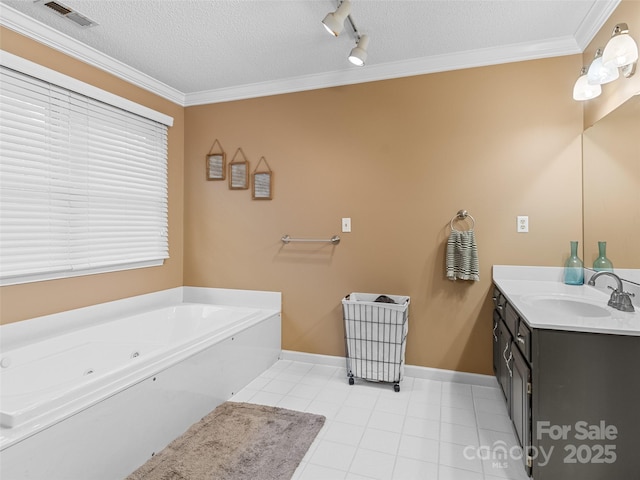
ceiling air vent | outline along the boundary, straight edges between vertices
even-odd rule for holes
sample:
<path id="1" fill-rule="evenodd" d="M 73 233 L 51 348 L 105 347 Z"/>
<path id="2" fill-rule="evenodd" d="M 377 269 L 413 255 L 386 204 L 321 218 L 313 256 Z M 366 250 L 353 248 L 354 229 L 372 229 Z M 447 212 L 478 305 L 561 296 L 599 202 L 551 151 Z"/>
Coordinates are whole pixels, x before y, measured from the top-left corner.
<path id="1" fill-rule="evenodd" d="M 57 13 L 67 19 L 71 21 L 78 26 L 85 28 L 95 26 L 99 24 L 91 20 L 85 16 L 62 4 L 62 3 L 55 1 L 38 0 L 37 4 L 38 3 Z"/>

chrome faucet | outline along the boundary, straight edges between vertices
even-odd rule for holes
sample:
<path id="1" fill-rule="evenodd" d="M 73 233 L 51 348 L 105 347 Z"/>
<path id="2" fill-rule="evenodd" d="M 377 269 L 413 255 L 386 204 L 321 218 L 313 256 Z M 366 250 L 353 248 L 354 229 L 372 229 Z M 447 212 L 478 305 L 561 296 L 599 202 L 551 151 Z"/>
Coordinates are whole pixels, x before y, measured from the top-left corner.
<path id="1" fill-rule="evenodd" d="M 619 276 L 612 272 L 606 271 L 600 271 L 593 274 L 588 282 L 588 285 L 594 286 L 597 278 L 603 275 L 607 275 L 613 277 L 617 283 L 617 288 L 615 289 L 609 286 L 613 291 L 609 300 L 608 305 L 621 311 L 628 312 L 634 312 L 635 310 L 630 297 L 636 296 L 632 293 L 626 292 L 623 291 L 623 283 Z"/>

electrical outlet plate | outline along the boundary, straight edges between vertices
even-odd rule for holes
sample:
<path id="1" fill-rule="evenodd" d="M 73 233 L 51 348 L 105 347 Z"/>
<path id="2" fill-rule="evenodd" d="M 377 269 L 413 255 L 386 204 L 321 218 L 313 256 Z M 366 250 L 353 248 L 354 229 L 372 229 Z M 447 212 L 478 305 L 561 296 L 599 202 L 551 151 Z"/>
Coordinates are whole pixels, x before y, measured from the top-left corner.
<path id="1" fill-rule="evenodd" d="M 351 218 L 342 218 L 342 232 L 345 233 L 351 232 Z"/>
<path id="2" fill-rule="evenodd" d="M 517 216 L 517 232 L 522 233 L 527 233 L 529 230 L 529 220 L 528 216 Z"/>

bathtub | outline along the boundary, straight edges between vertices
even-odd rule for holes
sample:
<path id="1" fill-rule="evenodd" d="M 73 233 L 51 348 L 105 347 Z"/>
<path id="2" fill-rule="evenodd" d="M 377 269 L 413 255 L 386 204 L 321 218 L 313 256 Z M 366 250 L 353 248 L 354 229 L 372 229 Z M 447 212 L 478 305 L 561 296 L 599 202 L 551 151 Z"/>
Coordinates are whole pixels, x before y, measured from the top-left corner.
<path id="1" fill-rule="evenodd" d="M 10 479 L 123 478 L 207 413 L 226 400 L 274 363 L 280 354 L 280 297 L 278 293 L 184 287 L 132 299 L 3 326 L 0 365 L 0 477 Z"/>

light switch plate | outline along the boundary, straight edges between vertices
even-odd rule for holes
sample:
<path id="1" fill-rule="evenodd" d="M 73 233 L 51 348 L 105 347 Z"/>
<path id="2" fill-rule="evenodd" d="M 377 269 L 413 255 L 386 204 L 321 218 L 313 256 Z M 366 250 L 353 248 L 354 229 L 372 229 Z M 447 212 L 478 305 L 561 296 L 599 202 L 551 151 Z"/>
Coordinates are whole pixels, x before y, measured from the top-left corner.
<path id="1" fill-rule="evenodd" d="M 351 232 L 351 218 L 342 218 L 342 232 L 345 233 Z"/>

